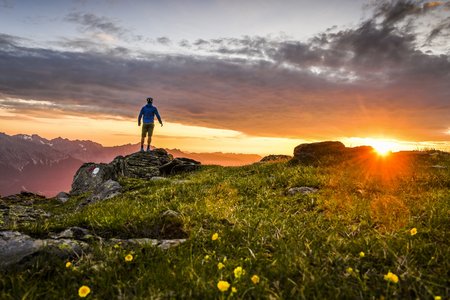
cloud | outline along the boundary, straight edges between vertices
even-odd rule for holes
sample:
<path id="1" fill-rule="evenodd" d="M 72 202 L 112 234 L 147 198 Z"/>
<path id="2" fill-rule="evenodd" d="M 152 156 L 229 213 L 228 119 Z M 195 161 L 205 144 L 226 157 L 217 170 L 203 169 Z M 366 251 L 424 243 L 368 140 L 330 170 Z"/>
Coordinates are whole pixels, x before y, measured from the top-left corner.
<path id="1" fill-rule="evenodd" d="M 119 21 L 89 13 L 73 12 L 65 16 L 65 20 L 69 22 L 74 23 L 79 25 L 79 30 L 84 33 L 89 33 L 93 35 L 97 39 L 104 42 L 113 42 L 117 38 L 126 41 L 140 41 L 144 38 L 142 36 L 133 34 L 130 30 L 123 27 L 119 25 Z"/>
<path id="2" fill-rule="evenodd" d="M 287 40 L 282 38 L 250 37 L 190 41 L 183 41 L 179 46 L 189 50 L 189 54 L 159 54 L 144 52 L 137 53 L 125 48 L 97 48 L 97 44 L 83 40 L 65 40 L 68 51 L 61 51 L 20 46 L 20 38 L 0 34 L 0 69 L 9 71 L 0 73 L 0 98 L 9 99 L 0 103 L 2 109 L 15 110 L 23 114 L 33 114 L 50 108 L 38 101 L 51 101 L 50 111 L 56 114 L 81 114 L 96 117 L 114 117 L 135 118 L 148 95 L 155 97 L 155 103 L 165 120 L 190 125 L 229 129 L 251 135 L 318 139 L 333 138 L 341 136 L 360 136 L 390 134 L 394 137 L 413 140 L 447 140 L 450 91 L 450 62 L 448 54 L 435 55 L 422 52 L 417 45 L 417 37 L 410 27 L 399 26 L 406 17 L 417 13 L 411 6 L 395 6 L 382 6 L 373 17 L 350 29 L 333 28 L 320 34 L 308 41 Z M 39 102 L 29 106 L 13 99 L 32 99 Z M 423 14 L 434 11 L 421 9 Z M 72 51 L 77 47 L 83 51 Z"/>
<path id="3" fill-rule="evenodd" d="M 125 30 L 116 24 L 112 21 L 105 17 L 100 17 L 95 15 L 91 13 L 85 13 L 83 14 L 78 12 L 74 12 L 67 15 L 65 19 L 70 22 L 72 22 L 81 25 L 81 29 L 84 31 L 99 31 L 111 34 L 119 35 L 123 33 Z"/>
<path id="4" fill-rule="evenodd" d="M 417 1 L 407 0 L 400 0 L 398 1 L 381 1 L 375 2 L 375 9 L 376 7 L 375 17 L 383 17 L 383 24 L 386 26 L 390 26 L 399 22 L 410 16 L 425 14 L 432 10 L 450 5 L 442 1 L 427 2 L 423 3 Z"/>
<path id="5" fill-rule="evenodd" d="M 167 37 L 160 37 L 155 40 L 159 43 L 163 45 L 169 45 L 171 44 L 171 40 Z"/>

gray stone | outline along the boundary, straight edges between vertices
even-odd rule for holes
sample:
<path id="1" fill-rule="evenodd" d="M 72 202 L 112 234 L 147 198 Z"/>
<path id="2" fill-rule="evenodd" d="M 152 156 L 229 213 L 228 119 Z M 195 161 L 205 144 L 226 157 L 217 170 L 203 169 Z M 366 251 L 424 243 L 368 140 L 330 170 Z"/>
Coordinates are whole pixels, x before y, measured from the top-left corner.
<path id="1" fill-rule="evenodd" d="M 67 202 L 69 200 L 70 196 L 68 193 L 64 192 L 61 192 L 57 194 L 55 198 L 60 202 L 63 203 Z"/>
<path id="2" fill-rule="evenodd" d="M 43 247 L 38 252 L 47 253 L 51 255 L 55 255 L 63 259 L 72 257 L 79 256 L 89 248 L 89 245 L 85 242 L 69 239 L 46 239 L 42 240 L 36 240 L 42 242 Z"/>
<path id="3" fill-rule="evenodd" d="M 67 258 L 81 255 L 87 248 L 89 245 L 83 242 L 65 239 L 54 240 L 52 239 L 34 239 L 27 235 L 13 231 L 2 231 L 0 234 L 0 267 L 2 268 L 17 264 L 39 253 L 45 253 L 63 258 Z"/>
<path id="4" fill-rule="evenodd" d="M 92 236 L 89 231 L 89 230 L 79 227 L 70 227 L 59 233 L 55 233 L 48 235 L 53 239 L 66 239 L 85 240 L 89 240 Z"/>
<path id="5" fill-rule="evenodd" d="M 116 181 L 109 179 L 96 188 L 93 195 L 90 197 L 90 201 L 93 202 L 109 199 L 114 197 L 120 194 L 122 189 L 122 186 Z"/>
<path id="6" fill-rule="evenodd" d="M 7 228 L 11 226 L 16 226 L 20 224 L 27 223 L 34 223 L 40 220 L 49 218 L 52 215 L 42 209 L 36 209 L 31 206 L 27 206 L 15 204 L 0 203 L 0 228 Z"/>
<path id="7" fill-rule="evenodd" d="M 301 187 L 294 187 L 287 190 L 287 194 L 292 196 L 297 194 L 299 193 L 305 195 L 315 193 L 319 190 L 316 188 L 303 186 Z"/>
<path id="8" fill-rule="evenodd" d="M 4 267 L 20 262 L 22 259 L 35 253 L 42 247 L 42 243 L 37 241 L 33 239 L 27 235 L 22 234 L 18 232 L 8 231 L 0 232 L 0 267 Z"/>
<path id="9" fill-rule="evenodd" d="M 113 198 L 114 197 L 121 194 L 122 188 L 122 186 L 116 181 L 109 179 L 98 186 L 94 191 L 90 197 L 89 195 L 89 197 L 79 204 L 78 208 L 80 208 L 86 205 Z"/>

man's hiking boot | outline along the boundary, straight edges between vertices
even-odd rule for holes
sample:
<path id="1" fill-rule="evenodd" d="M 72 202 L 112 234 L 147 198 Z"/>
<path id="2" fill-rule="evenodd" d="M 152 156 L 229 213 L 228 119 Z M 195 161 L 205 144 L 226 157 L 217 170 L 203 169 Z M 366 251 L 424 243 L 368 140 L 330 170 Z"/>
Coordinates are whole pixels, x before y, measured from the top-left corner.
<path id="1" fill-rule="evenodd" d="M 141 146 L 140 152 L 144 152 L 144 150 Z"/>

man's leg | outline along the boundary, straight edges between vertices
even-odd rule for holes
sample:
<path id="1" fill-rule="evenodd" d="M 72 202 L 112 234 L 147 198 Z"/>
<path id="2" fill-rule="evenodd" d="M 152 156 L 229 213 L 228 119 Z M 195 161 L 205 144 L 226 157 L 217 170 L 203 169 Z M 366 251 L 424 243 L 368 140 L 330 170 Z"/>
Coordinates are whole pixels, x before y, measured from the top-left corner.
<path id="1" fill-rule="evenodd" d="M 149 124 L 148 133 L 147 150 L 148 153 L 150 150 L 152 137 L 154 126 L 154 124 Z"/>
<path id="2" fill-rule="evenodd" d="M 147 151 L 150 151 L 151 140 L 151 136 L 149 136 L 148 139 L 147 147 Z"/>
<path id="3" fill-rule="evenodd" d="M 143 147 L 147 131 L 145 127 L 145 124 L 142 124 L 141 142 L 141 146 L 140 151 L 142 152 L 144 151 Z"/>

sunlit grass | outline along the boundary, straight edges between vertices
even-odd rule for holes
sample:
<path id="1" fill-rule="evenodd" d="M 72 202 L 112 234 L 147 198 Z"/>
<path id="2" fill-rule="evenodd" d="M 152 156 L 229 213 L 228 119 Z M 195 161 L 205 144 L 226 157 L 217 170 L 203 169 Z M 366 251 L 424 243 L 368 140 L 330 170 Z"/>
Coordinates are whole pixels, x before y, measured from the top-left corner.
<path id="1" fill-rule="evenodd" d="M 184 230 L 189 236 L 187 242 L 175 248 L 164 251 L 150 246 L 111 245 L 100 241 L 94 243 L 90 252 L 68 262 L 55 257 L 41 257 L 27 270 L 11 270 L 0 277 L 0 299 L 77 298 L 80 286 L 90 287 L 87 298 L 106 299 L 216 298 L 331 299 L 412 298 L 431 299 L 435 296 L 449 298 L 448 271 L 450 267 L 449 239 L 450 183 L 450 160 L 448 156 L 419 155 L 407 158 L 394 154 L 384 158 L 359 159 L 314 167 L 281 163 L 256 164 L 242 167 L 205 166 L 198 172 L 173 177 L 171 181 L 146 181 L 134 179 L 122 179 L 126 192 L 121 196 L 74 211 L 80 198 L 70 200 L 68 204 L 41 204 L 54 214 L 50 220 L 15 228 L 36 236 L 71 226 L 82 226 L 103 237 L 151 237 L 151 229 L 157 222 L 161 212 L 170 209 L 180 212 Z M 320 189 L 316 194 L 288 196 L 286 190 L 297 186 L 312 186 Z M 437 164 L 447 168 L 431 168 Z"/>

